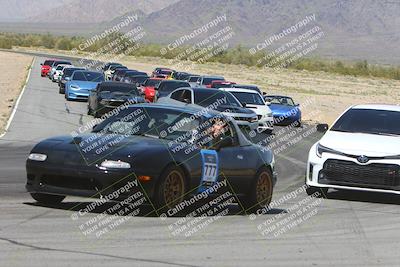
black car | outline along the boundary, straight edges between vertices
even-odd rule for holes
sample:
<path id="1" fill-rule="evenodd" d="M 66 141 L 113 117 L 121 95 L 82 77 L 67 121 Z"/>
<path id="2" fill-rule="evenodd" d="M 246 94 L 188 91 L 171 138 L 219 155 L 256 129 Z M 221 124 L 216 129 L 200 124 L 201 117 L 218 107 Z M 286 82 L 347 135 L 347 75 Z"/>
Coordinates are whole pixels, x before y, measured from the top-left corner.
<path id="1" fill-rule="evenodd" d="M 220 112 L 234 119 L 241 129 L 247 131 L 256 129 L 258 125 L 257 124 L 258 118 L 255 112 L 242 106 L 235 96 L 229 92 L 217 89 L 199 88 L 179 88 L 174 91 L 165 97 L 160 99 L 160 102 L 172 104 L 176 101 L 185 104 L 193 104 Z M 173 101 L 169 101 L 170 98 Z"/>
<path id="2" fill-rule="evenodd" d="M 142 85 L 148 78 L 150 78 L 149 76 L 145 75 L 137 75 L 135 76 L 125 77 L 123 82 L 127 83 L 134 84 L 138 87 Z"/>
<path id="3" fill-rule="evenodd" d="M 65 85 L 72 75 L 74 71 L 79 70 L 85 70 L 85 68 L 73 67 L 67 67 L 69 68 L 64 68 L 62 77 L 61 78 L 58 84 L 59 86 L 59 92 L 60 94 L 64 94 L 65 92 Z"/>
<path id="4" fill-rule="evenodd" d="M 190 87 L 190 85 L 188 82 L 173 80 L 163 80 L 155 87 L 156 93 L 156 98 L 158 99 L 164 97 L 165 97 L 173 91 L 178 88 L 185 87 Z"/>
<path id="5" fill-rule="evenodd" d="M 136 86 L 131 84 L 124 83 L 118 82 L 108 82 L 103 82 L 98 85 L 95 90 L 91 91 L 88 100 L 88 115 L 92 115 L 97 118 L 114 109 L 127 102 L 128 101 L 132 104 L 137 103 L 141 103 L 145 102 L 144 98 L 139 92 Z"/>
<path id="6" fill-rule="evenodd" d="M 127 69 L 129 69 L 125 66 L 111 66 L 109 70 L 110 72 L 110 80 L 113 80 L 114 79 L 114 75 L 115 75 L 117 71 Z"/>
<path id="7" fill-rule="evenodd" d="M 132 71 L 127 71 L 124 75 L 120 81 L 123 82 L 128 82 L 125 80 L 127 80 L 131 77 L 142 76 L 144 76 L 148 77 L 147 73 L 145 72 L 130 70 Z"/>
<path id="8" fill-rule="evenodd" d="M 114 74 L 113 77 L 113 81 L 122 81 L 122 80 L 127 72 L 134 71 L 136 70 L 126 69 L 117 69 Z"/>
<path id="9" fill-rule="evenodd" d="M 117 198 L 126 197 L 141 191 L 159 210 L 172 209 L 193 195 L 203 193 L 210 196 L 220 195 L 228 190 L 247 210 L 264 207 L 270 203 L 276 179 L 274 168 L 274 156 L 269 149 L 253 144 L 244 137 L 235 122 L 219 114 L 195 108 L 185 108 L 155 104 L 137 104 L 129 107 L 106 119 L 96 126 L 91 133 L 77 135 L 73 137 L 68 135 L 50 138 L 38 143 L 31 151 L 26 163 L 27 179 L 26 188 L 33 198 L 39 202 L 54 204 L 60 202 L 68 195 L 90 197 L 102 197 L 107 200 L 118 190 Z M 125 188 L 126 183 L 132 186 Z M 102 144 L 96 148 L 94 144 Z"/>
<path id="10" fill-rule="evenodd" d="M 194 74 L 192 74 L 185 72 L 173 72 L 171 76 L 171 78 L 178 80 L 183 80 L 183 81 L 188 79 L 189 77 L 193 75 Z"/>
<path id="11" fill-rule="evenodd" d="M 103 67 L 102 70 L 104 71 L 108 70 L 111 66 L 122 66 L 122 64 L 113 62 L 108 62 L 110 63 L 106 63 Z"/>

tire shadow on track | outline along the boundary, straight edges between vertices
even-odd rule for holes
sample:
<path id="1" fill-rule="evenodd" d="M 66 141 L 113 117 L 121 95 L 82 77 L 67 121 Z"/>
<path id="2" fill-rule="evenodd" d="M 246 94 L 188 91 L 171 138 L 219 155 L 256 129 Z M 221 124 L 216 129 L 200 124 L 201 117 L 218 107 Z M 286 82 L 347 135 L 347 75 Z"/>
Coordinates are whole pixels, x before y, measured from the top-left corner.
<path id="1" fill-rule="evenodd" d="M 82 209 L 80 208 L 89 206 L 93 202 L 64 202 L 56 204 L 46 204 L 35 202 L 25 202 L 22 204 L 26 205 L 40 207 L 62 210 L 78 212 Z M 87 213 L 98 214 L 105 213 L 108 215 L 119 215 L 118 210 L 111 212 L 112 208 L 117 202 L 107 202 Z M 139 205 L 140 210 L 139 214 L 135 215 L 135 217 L 159 217 L 152 207 L 149 205 L 145 204 L 140 206 Z M 239 215 L 244 216 L 248 215 L 236 204 L 231 204 L 229 207 L 229 213 L 224 216 L 234 216 Z M 270 215 L 274 215 L 288 212 L 285 209 L 273 208 L 267 211 L 264 215 L 266 216 Z M 170 217 L 185 217 L 190 214 L 190 210 L 187 210 L 180 212 Z M 121 215 L 124 216 L 131 216 L 129 215 Z M 200 217 L 198 216 L 192 216 L 195 217 Z"/>

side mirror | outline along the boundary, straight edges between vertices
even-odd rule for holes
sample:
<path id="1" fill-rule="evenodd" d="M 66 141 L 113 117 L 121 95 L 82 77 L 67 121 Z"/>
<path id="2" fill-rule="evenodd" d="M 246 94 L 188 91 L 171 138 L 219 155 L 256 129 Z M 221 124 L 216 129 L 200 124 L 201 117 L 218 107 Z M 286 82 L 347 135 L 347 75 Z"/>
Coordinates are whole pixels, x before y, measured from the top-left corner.
<path id="1" fill-rule="evenodd" d="M 318 124 L 316 127 L 318 132 L 324 133 L 329 129 L 329 125 L 327 124 Z"/>
<path id="2" fill-rule="evenodd" d="M 184 101 L 183 102 L 187 104 L 190 104 L 191 103 L 190 99 L 186 98 L 182 100 Z"/>
<path id="3" fill-rule="evenodd" d="M 272 103 L 267 101 L 266 104 L 268 106 L 272 105 L 270 104 Z"/>
<path id="4" fill-rule="evenodd" d="M 71 79 L 71 77 L 65 77 L 66 82 L 67 81 L 70 81 Z"/>
<path id="5" fill-rule="evenodd" d="M 246 107 L 246 103 L 242 103 L 240 104 L 244 107 Z"/>
<path id="6" fill-rule="evenodd" d="M 40 63 L 41 66 L 43 66 L 43 63 Z"/>
<path id="7" fill-rule="evenodd" d="M 301 105 L 299 104 L 295 104 L 296 107 L 299 107 Z"/>

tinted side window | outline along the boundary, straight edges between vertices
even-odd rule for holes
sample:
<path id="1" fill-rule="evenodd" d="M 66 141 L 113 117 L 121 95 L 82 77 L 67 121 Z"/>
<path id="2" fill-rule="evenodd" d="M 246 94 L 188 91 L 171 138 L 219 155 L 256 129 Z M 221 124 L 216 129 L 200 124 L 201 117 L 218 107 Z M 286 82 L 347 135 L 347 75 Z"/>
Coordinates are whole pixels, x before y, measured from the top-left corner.
<path id="1" fill-rule="evenodd" d="M 182 90 L 180 90 L 173 92 L 171 95 L 171 99 L 178 100 L 176 101 L 181 101 Z"/>

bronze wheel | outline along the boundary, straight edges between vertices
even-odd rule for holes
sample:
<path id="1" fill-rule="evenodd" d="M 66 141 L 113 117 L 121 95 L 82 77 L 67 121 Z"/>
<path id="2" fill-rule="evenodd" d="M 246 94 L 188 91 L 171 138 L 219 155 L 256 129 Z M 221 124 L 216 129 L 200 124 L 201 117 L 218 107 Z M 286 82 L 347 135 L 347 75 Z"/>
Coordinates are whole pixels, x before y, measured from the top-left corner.
<path id="1" fill-rule="evenodd" d="M 273 191 L 273 179 L 271 171 L 269 169 L 262 167 L 257 173 L 252 183 L 250 191 L 245 197 L 241 198 L 241 203 L 243 206 L 245 212 L 252 212 L 256 211 L 261 208 L 268 207 L 272 199 Z"/>
<path id="2" fill-rule="evenodd" d="M 176 166 L 168 166 L 161 176 L 158 184 L 155 189 L 155 202 L 159 213 L 165 212 L 169 209 L 171 209 L 184 200 L 184 196 L 186 191 L 186 180 L 185 175 L 182 169 Z"/>
<path id="3" fill-rule="evenodd" d="M 169 208 L 171 208 L 183 200 L 184 190 L 185 192 L 184 183 L 184 178 L 181 172 L 180 172 L 176 170 L 172 170 L 167 176 L 164 185 L 164 201 Z"/>
<path id="4" fill-rule="evenodd" d="M 257 203 L 261 206 L 265 206 L 269 204 L 271 200 L 272 194 L 272 182 L 270 178 L 269 173 L 266 171 L 262 171 L 258 176 L 258 178 L 256 182 L 255 194 Z"/>

